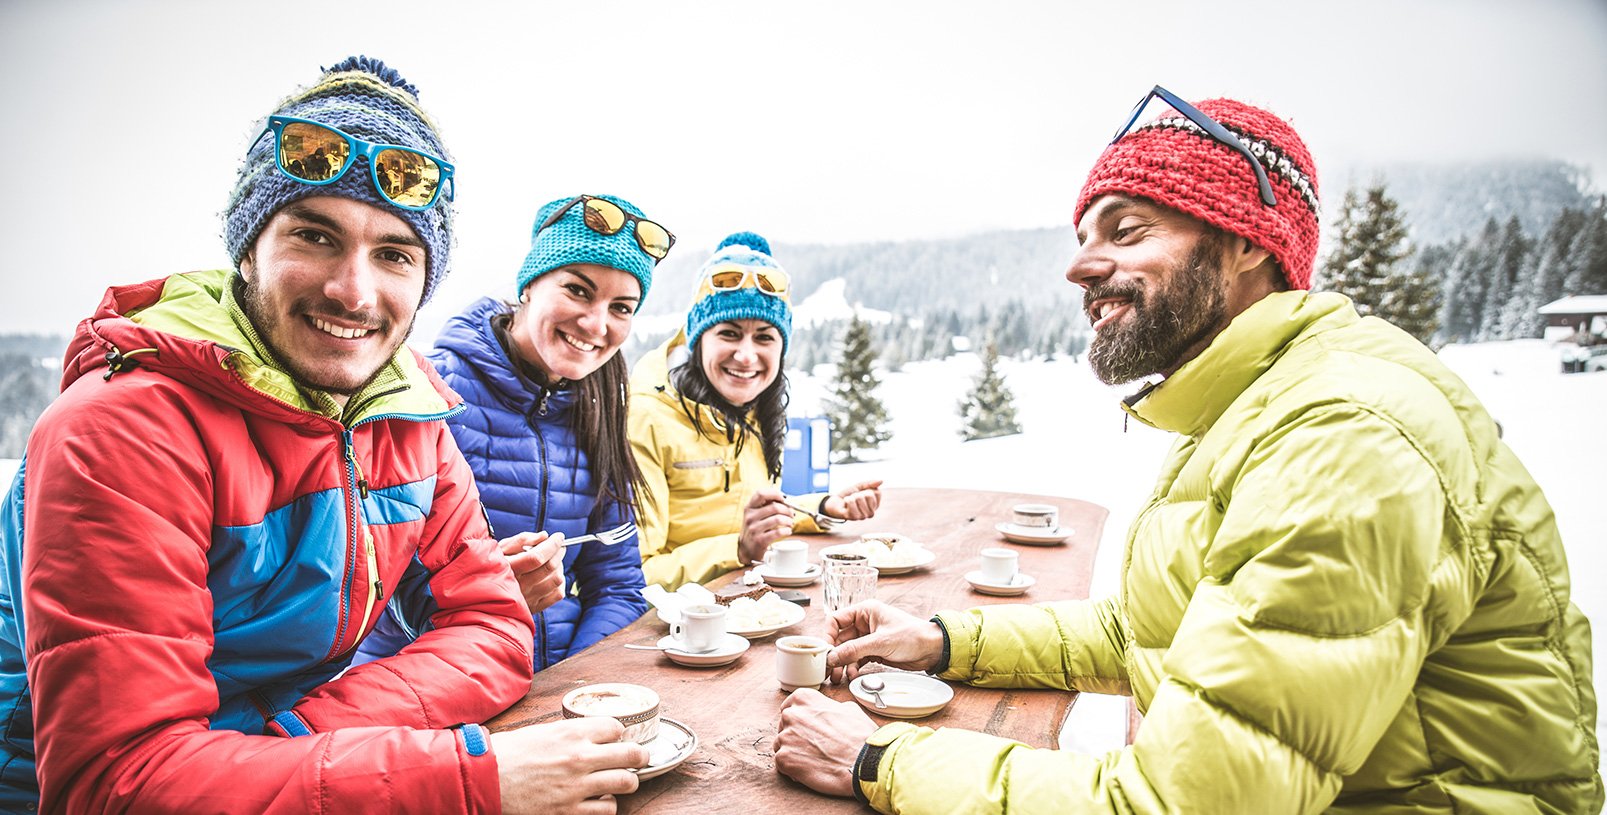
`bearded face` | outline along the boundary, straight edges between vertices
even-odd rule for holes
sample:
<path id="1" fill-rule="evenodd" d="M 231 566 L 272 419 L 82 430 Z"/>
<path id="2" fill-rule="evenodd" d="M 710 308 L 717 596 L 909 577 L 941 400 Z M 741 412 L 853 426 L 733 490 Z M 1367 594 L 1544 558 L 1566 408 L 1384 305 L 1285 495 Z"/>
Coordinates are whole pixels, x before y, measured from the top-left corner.
<path id="1" fill-rule="evenodd" d="M 1105 281 L 1091 285 L 1084 291 L 1084 308 L 1092 325 L 1101 317 L 1091 307 L 1098 301 L 1125 301 L 1131 313 L 1097 331 L 1088 353 L 1089 364 L 1098 378 L 1109 385 L 1125 384 L 1154 374 L 1168 373 L 1181 365 L 1185 353 L 1228 323 L 1226 283 L 1221 274 L 1220 261 L 1224 239 L 1218 233 L 1208 232 L 1197 241 L 1189 255 L 1156 283 L 1139 280 Z"/>

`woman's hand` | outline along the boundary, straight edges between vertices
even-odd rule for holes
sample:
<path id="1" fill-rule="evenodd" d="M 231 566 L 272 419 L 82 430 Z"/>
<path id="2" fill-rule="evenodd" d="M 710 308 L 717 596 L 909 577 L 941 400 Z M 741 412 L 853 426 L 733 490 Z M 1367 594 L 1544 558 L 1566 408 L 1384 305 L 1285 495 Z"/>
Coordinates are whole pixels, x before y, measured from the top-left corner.
<path id="1" fill-rule="evenodd" d="M 847 520 L 865 520 L 873 517 L 879 505 L 881 498 L 880 488 L 884 482 L 880 479 L 858 483 L 828 497 L 822 507 L 822 512 L 831 517 Z"/>
<path id="2" fill-rule="evenodd" d="M 562 535 L 552 536 L 545 532 L 525 532 L 500 541 L 499 545 L 517 579 L 522 593 L 532 613 L 539 613 L 562 599 L 564 586 Z"/>
<path id="3" fill-rule="evenodd" d="M 755 492 L 744 511 L 743 526 L 738 542 L 738 561 L 745 566 L 763 560 L 768 547 L 777 540 L 790 536 L 793 530 L 794 510 L 785 503 L 785 497 L 778 489 L 766 487 Z"/>

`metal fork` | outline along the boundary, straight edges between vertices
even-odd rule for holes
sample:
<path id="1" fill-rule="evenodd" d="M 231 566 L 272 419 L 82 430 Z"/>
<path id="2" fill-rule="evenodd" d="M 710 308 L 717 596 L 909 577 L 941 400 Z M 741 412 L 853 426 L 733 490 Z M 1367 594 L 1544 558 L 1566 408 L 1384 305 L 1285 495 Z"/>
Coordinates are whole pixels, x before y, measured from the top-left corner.
<path id="1" fill-rule="evenodd" d="M 566 547 L 576 544 L 594 541 L 598 542 L 605 546 L 617 545 L 635 534 L 637 530 L 636 524 L 628 521 L 618 527 L 591 534 L 587 534 L 565 539 L 561 546 Z"/>
<path id="2" fill-rule="evenodd" d="M 806 509 L 796 504 L 789 500 L 783 500 L 782 503 L 795 511 L 800 512 L 812 518 L 820 529 L 824 531 L 829 530 L 837 524 L 842 522 L 842 519 L 838 519 L 819 512 Z"/>

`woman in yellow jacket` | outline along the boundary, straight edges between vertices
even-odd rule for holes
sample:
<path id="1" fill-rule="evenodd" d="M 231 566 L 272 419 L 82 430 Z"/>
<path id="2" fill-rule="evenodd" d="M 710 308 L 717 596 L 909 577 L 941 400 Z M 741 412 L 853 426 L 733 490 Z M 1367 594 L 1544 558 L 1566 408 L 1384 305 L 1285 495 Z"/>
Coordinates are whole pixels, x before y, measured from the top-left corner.
<path id="1" fill-rule="evenodd" d="M 726 237 L 700 271 L 700 282 L 684 330 L 639 361 L 633 373 L 629 415 L 629 439 L 647 485 L 638 499 L 639 538 L 646 582 L 672 590 L 687 582 L 702 582 L 762 559 L 770 544 L 793 533 L 822 532 L 821 523 L 871 518 L 880 502 L 880 481 L 863 482 L 831 495 L 817 494 L 787 500 L 778 489 L 786 425 L 787 383 L 782 364 L 791 329 L 790 278 L 771 256 L 768 242 L 757 234 L 742 231 Z M 824 517 L 795 511 L 789 502 Z"/>

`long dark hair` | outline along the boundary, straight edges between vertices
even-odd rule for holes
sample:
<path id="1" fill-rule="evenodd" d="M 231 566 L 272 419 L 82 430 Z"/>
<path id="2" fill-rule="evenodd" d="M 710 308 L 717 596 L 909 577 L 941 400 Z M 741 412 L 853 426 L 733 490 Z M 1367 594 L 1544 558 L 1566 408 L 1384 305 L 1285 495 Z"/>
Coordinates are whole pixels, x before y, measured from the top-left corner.
<path id="1" fill-rule="evenodd" d="M 788 381 L 784 370 L 778 372 L 776 379 L 748 407 L 732 405 L 713 387 L 701 365 L 701 334 L 690 348 L 690 359 L 670 372 L 671 380 L 679 395 L 682 408 L 699 433 L 709 438 L 709 431 L 704 428 L 696 404 L 706 405 L 716 413 L 715 430 L 724 432 L 728 440 L 734 440 L 739 454 L 748 435 L 756 436 L 761 444 L 768 477 L 773 481 L 779 480 L 782 472 L 782 455 L 786 432 L 786 410 L 788 403 Z M 755 423 L 747 421 L 751 410 Z"/>
<path id="2" fill-rule="evenodd" d="M 633 495 L 640 494 L 646 489 L 645 479 L 629 446 L 627 427 L 628 369 L 621 353 L 616 352 L 607 362 L 584 378 L 567 384 L 576 394 L 573 428 L 577 444 L 587 457 L 600 499 L 633 505 Z M 510 359 L 525 377 L 540 386 L 546 387 L 538 370 L 518 356 L 509 337 L 514 306 L 509 305 L 508 310 L 492 318 L 495 331 Z"/>

